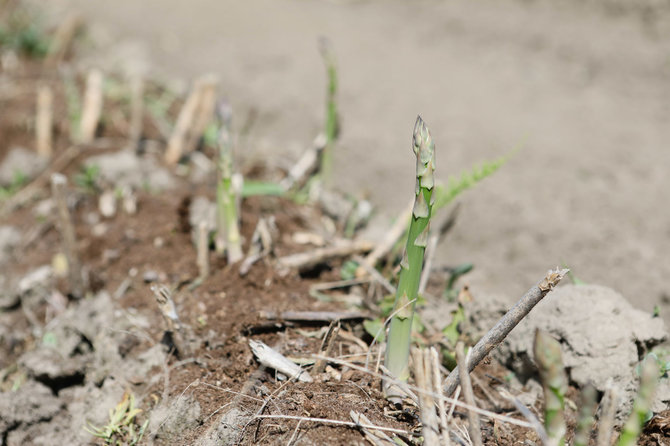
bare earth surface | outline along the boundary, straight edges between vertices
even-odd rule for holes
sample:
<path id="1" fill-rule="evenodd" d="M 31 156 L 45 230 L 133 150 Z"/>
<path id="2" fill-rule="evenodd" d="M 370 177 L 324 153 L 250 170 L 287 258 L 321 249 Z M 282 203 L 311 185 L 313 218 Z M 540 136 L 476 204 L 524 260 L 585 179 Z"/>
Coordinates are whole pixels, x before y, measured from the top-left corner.
<path id="1" fill-rule="evenodd" d="M 662 366 L 649 420 L 638 445 L 665 445 L 670 434 L 670 336 L 653 306 L 670 322 L 670 293 L 665 284 L 670 221 L 665 204 L 670 78 L 670 0 L 621 0 L 553 5 L 543 1 L 415 2 L 282 0 L 223 2 L 53 0 L 44 12 L 49 26 L 76 10 L 87 28 L 68 57 L 55 64 L 28 57 L 0 39 L 0 350 L 0 445 L 105 444 L 191 444 L 368 444 L 361 414 L 408 444 L 431 443 L 426 415 L 436 412 L 432 404 L 407 400 L 397 407 L 383 398 L 379 377 L 372 374 L 385 342 L 372 342 L 370 322 L 384 316 L 386 279 L 393 283 L 400 252 L 376 263 L 383 278 L 327 283 L 351 277 L 353 254 L 296 267 L 295 255 L 357 245 L 355 253 L 370 250 L 410 199 L 415 168 L 409 140 L 417 111 L 427 120 L 438 146 L 438 178 L 445 180 L 479 163 L 515 153 L 499 172 L 462 196 L 456 224 L 436 257 L 441 266 L 473 262 L 476 270 L 454 284 L 459 304 L 443 299 L 446 271 L 433 270 L 419 309 L 416 345 L 436 347 L 447 366 L 457 338 L 471 345 L 495 324 L 517 298 L 556 264 L 565 262 L 585 284 L 561 283 L 473 372 L 476 406 L 489 411 L 480 428 L 485 445 L 540 444 L 540 433 L 520 420 L 519 403 L 543 419 L 544 393 L 536 378 L 539 354 L 530 341 L 539 328 L 559 342 L 567 377 L 566 440 L 572 441 L 585 384 L 591 383 L 601 396 L 616 390 L 614 425 L 624 423 L 638 391 L 640 361 L 653 351 L 646 364 Z M 316 44 L 320 36 L 328 37 L 338 60 L 341 137 L 335 146 L 335 188 L 378 205 L 376 220 L 348 241 L 351 202 L 325 185 L 319 200 L 305 205 L 302 191 L 280 196 L 250 194 L 240 202 L 243 248 L 250 256 L 240 265 L 205 249 L 212 271 L 201 278 L 192 241 L 201 222 L 215 229 L 216 142 L 204 137 L 198 150 L 176 167 L 164 162 L 165 143 L 193 79 L 210 71 L 220 77 L 220 90 L 234 106 L 235 165 L 246 180 L 279 181 L 323 127 L 325 75 Z M 88 67 L 104 68 L 103 113 L 92 143 L 77 143 L 79 105 Z M 53 91 L 53 156 L 49 161 L 35 153 L 35 92 L 39 86 Z M 141 142 L 131 142 L 130 92 L 126 74 L 145 74 Z M 71 238 L 49 199 L 49 175 L 57 171 L 70 180 L 64 191 L 73 226 Z M 282 382 L 286 367 L 256 357 L 262 341 L 304 368 L 313 378 Z M 457 407 L 444 433 L 459 440 L 469 422 L 466 411 Z M 610 397 L 601 399 L 596 433 L 612 433 L 602 409 Z M 258 234 L 264 251 L 252 266 L 253 249 Z M 81 258 L 63 261 L 63 242 Z M 313 367 L 314 353 L 336 357 Z M 19 5 L 0 1 L 0 29 L 4 12 Z M 34 181 L 17 187 L 17 171 Z M 410 383 L 419 383 L 421 373 L 413 371 Z"/>
<path id="2" fill-rule="evenodd" d="M 501 293 L 515 299 L 549 267 L 565 261 L 583 281 L 613 286 L 640 308 L 650 311 L 658 303 L 667 322 L 670 318 L 666 278 L 670 272 L 670 212 L 667 203 L 670 132 L 670 40 L 663 38 L 667 14 L 662 1 L 653 9 L 616 3 L 610 9 L 598 4 L 499 1 L 467 2 L 290 1 L 284 0 L 219 1 L 119 0 L 115 1 L 61 0 L 53 4 L 55 18 L 66 11 L 80 10 L 89 25 L 88 63 L 120 70 L 143 70 L 185 83 L 206 71 L 220 75 L 222 90 L 237 110 L 237 126 L 251 125 L 242 156 L 294 159 L 320 130 L 326 75 L 316 47 L 319 35 L 331 39 L 339 65 L 342 130 L 336 158 L 336 185 L 355 194 L 367 189 L 388 220 L 408 202 L 413 180 L 409 135 L 416 113 L 421 113 L 431 127 L 438 146 L 438 177 L 445 179 L 482 160 L 496 158 L 523 144 L 523 149 L 494 177 L 466 196 L 455 230 L 442 246 L 438 259 L 441 264 L 475 263 L 470 285 L 479 291 Z"/>

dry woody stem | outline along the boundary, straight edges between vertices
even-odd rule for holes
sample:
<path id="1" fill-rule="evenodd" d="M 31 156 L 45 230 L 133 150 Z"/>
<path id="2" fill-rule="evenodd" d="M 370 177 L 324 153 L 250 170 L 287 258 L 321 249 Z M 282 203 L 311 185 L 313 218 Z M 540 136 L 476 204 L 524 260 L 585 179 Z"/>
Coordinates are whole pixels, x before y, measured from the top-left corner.
<path id="1" fill-rule="evenodd" d="M 492 350 L 503 341 L 515 326 L 556 286 L 569 270 L 567 269 L 557 269 L 548 271 L 547 275 L 536 285 L 531 288 L 496 324 L 491 330 L 482 337 L 472 349 L 471 355 L 468 364 L 468 371 L 472 371 L 488 354 Z M 450 373 L 445 382 L 445 394 L 448 396 L 452 395 L 459 383 L 458 367 Z"/>
<path id="2" fill-rule="evenodd" d="M 335 246 L 331 247 L 319 248 L 309 252 L 295 254 L 282 257 L 278 259 L 279 265 L 288 268 L 294 268 L 300 270 L 306 270 L 320 263 L 336 258 L 346 257 L 353 254 L 365 252 L 371 250 L 373 246 L 371 242 L 364 240 L 355 240 L 353 241 L 344 241 Z"/>
<path id="3" fill-rule="evenodd" d="M 459 342 L 456 347 L 456 355 L 459 368 L 459 375 L 464 398 L 466 403 L 470 406 L 476 407 L 469 371 L 467 373 L 465 364 L 467 359 L 465 355 L 463 342 Z M 479 417 L 477 413 L 471 410 L 468 410 L 468 419 L 469 423 L 468 430 L 473 446 L 482 446 L 481 431 Z"/>
<path id="4" fill-rule="evenodd" d="M 614 431 L 615 417 L 616 412 L 619 402 L 619 394 L 616 388 L 610 382 L 609 386 L 601 402 L 602 408 L 601 414 L 599 418 L 598 431 L 596 446 L 611 446 L 612 442 L 612 436 Z"/>
<path id="5" fill-rule="evenodd" d="M 37 99 L 36 122 L 36 150 L 39 155 L 45 158 L 51 158 L 53 151 L 53 94 L 52 89 L 48 86 L 44 85 L 38 88 Z"/>
<path id="6" fill-rule="evenodd" d="M 85 290 L 81 264 L 77 251 L 77 245 L 75 235 L 75 230 L 71 215 L 68 208 L 66 188 L 67 186 L 67 178 L 58 172 L 51 175 L 51 186 L 53 198 L 57 207 L 58 217 L 58 226 L 61 234 L 63 250 L 67 260 L 68 266 L 68 277 L 71 293 L 75 297 L 83 297 Z"/>
<path id="7" fill-rule="evenodd" d="M 362 277 L 367 275 L 370 268 L 374 268 L 379 260 L 383 258 L 393 247 L 400 238 L 405 233 L 407 226 L 407 222 L 410 220 L 414 203 L 414 199 L 412 199 L 398 217 L 392 227 L 387 231 L 383 241 L 375 246 L 373 250 L 364 258 L 365 266 L 360 266 L 356 271 L 356 277 Z"/>
<path id="8" fill-rule="evenodd" d="M 209 233 L 207 223 L 203 221 L 198 224 L 197 247 L 197 263 L 199 271 L 199 278 L 204 281 L 209 275 Z"/>
<path id="9" fill-rule="evenodd" d="M 86 144 L 94 140 L 96 131 L 101 117 L 103 104 L 103 75 L 100 70 L 94 69 L 88 73 L 82 111 L 82 116 L 79 131 L 79 142 Z"/>
<path id="10" fill-rule="evenodd" d="M 440 435 L 439 422 L 435 408 L 435 401 L 432 396 L 434 375 L 432 372 L 432 364 L 430 350 L 413 349 L 411 353 L 412 358 L 413 370 L 417 388 L 421 390 L 418 394 L 420 411 L 420 418 L 422 425 L 422 432 L 425 445 L 436 445 L 440 444 Z"/>
<path id="11" fill-rule="evenodd" d="M 137 149 L 142 136 L 143 128 L 144 104 L 144 80 L 139 76 L 133 76 L 130 81 L 130 89 L 131 93 L 130 104 L 130 111 L 129 144 L 132 149 Z"/>
<path id="12" fill-rule="evenodd" d="M 195 144 L 202 135 L 213 114 L 218 81 L 214 76 L 210 75 L 201 77 L 195 81 L 193 88 L 182 108 L 179 114 L 173 131 L 169 139 L 165 155 L 165 162 L 169 165 L 175 165 L 185 154 L 189 153 L 195 148 Z"/>
<path id="13" fill-rule="evenodd" d="M 176 350 L 177 355 L 189 355 L 190 349 L 186 342 L 185 330 L 178 316 L 171 291 L 166 286 L 152 285 L 150 288 L 158 305 L 166 325 L 166 334 Z"/>
<path id="14" fill-rule="evenodd" d="M 79 28 L 82 26 L 82 18 L 76 13 L 68 16 L 58 27 L 50 44 L 47 56 L 45 60 L 45 65 L 52 67 L 59 64 L 64 59 L 70 48 Z"/>

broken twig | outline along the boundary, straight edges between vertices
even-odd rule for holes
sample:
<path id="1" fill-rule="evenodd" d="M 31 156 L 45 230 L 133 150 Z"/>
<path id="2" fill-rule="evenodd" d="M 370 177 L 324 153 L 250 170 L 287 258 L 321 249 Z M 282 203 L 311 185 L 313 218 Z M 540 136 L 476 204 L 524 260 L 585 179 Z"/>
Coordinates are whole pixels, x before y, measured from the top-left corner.
<path id="1" fill-rule="evenodd" d="M 459 368 L 459 376 L 464 398 L 466 403 L 471 406 L 476 406 L 469 373 L 466 369 L 466 363 L 467 359 L 465 355 L 463 342 L 458 342 L 456 348 L 456 355 Z M 482 441 L 480 424 L 478 415 L 474 411 L 468 410 L 468 419 L 469 423 L 468 430 L 473 446 L 482 446 Z"/>
<path id="2" fill-rule="evenodd" d="M 42 157 L 47 158 L 51 158 L 53 151 L 52 137 L 53 127 L 53 93 L 51 87 L 44 85 L 38 88 L 37 99 L 37 106 L 35 130 L 36 130 L 36 149 L 38 154 Z"/>
<path id="3" fill-rule="evenodd" d="M 423 438 L 426 445 L 439 445 L 440 439 L 439 421 L 435 409 L 435 402 L 432 396 L 434 375 L 432 372 L 432 363 L 429 350 L 422 350 L 414 348 L 411 353 L 414 376 L 416 382 L 416 386 L 422 391 L 418 393 Z"/>
<path id="4" fill-rule="evenodd" d="M 556 270 L 550 270 L 538 285 L 533 286 L 496 324 L 491 330 L 482 337 L 472 349 L 471 356 L 468 362 L 468 372 L 472 371 L 490 351 L 503 341 L 510 332 L 534 307 L 538 303 L 556 286 L 569 270 L 556 268 Z M 448 397 L 453 393 L 459 383 L 458 367 L 450 373 L 445 382 L 445 393 Z"/>
<path id="5" fill-rule="evenodd" d="M 365 257 L 365 264 L 370 267 L 374 268 L 379 260 L 387 254 L 405 232 L 411 217 L 414 204 L 414 197 L 406 208 L 402 212 L 398 217 L 396 221 L 387 233 L 384 239 L 380 244 L 376 245 L 372 251 Z M 356 272 L 356 276 L 359 277 L 364 276 L 367 272 L 366 268 L 359 266 Z"/>
<path id="6" fill-rule="evenodd" d="M 295 268 L 301 271 L 306 270 L 318 264 L 335 258 L 344 257 L 354 254 L 368 251 L 373 248 L 373 244 L 364 240 L 345 241 L 335 246 L 323 248 L 319 248 L 312 251 L 285 256 L 278 259 L 281 266 L 288 268 Z"/>

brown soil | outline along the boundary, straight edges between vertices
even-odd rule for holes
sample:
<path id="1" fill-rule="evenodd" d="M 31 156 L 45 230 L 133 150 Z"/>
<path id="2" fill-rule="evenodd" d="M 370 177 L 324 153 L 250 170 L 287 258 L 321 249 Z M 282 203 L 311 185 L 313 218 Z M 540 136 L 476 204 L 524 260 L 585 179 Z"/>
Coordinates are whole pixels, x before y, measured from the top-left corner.
<path id="1" fill-rule="evenodd" d="M 107 139 L 106 150 L 87 146 L 62 170 L 70 179 L 70 194 L 77 199 L 74 215 L 78 251 L 88 272 L 91 292 L 83 301 L 96 299 L 95 292 L 124 290 L 114 301 L 115 311 L 145 317 L 149 324 L 129 333 L 115 348 L 127 362 L 135 360 L 152 347 L 166 342 L 166 328 L 145 275 L 171 287 L 181 323 L 190 329 L 187 345 L 193 350 L 165 352 L 165 366 L 156 366 L 145 376 L 134 376 L 123 384 L 137 399 L 144 412 L 137 417 L 137 427 L 151 417 L 152 411 L 187 397 L 198 403 L 200 414 L 192 425 L 171 436 L 152 424 L 154 430 L 146 433 L 144 441 L 159 444 L 192 444 L 206 437 L 234 407 L 242 414 L 231 428 L 241 433 L 236 444 L 366 444 L 360 429 L 317 422 L 272 418 L 252 418 L 252 414 L 304 417 L 349 421 L 351 410 L 364 414 L 373 424 L 406 432 L 400 435 L 408 444 L 420 444 L 419 412 L 417 406 L 392 407 L 382 395 L 377 377 L 332 362 L 332 370 L 319 376 L 311 383 L 285 382 L 256 361 L 247 343 L 251 339 L 264 342 L 290 358 L 307 358 L 320 351 L 322 330 L 328 323 L 307 324 L 287 321 L 267 321 L 261 311 L 345 310 L 343 303 L 321 301 L 309 296 L 310 285 L 339 279 L 341 261 L 332 261 L 306 273 L 278 271 L 274 259 L 310 248 L 296 243 L 291 236 L 298 231 L 319 232 L 325 215 L 320 208 L 275 197 L 251 197 L 242 201 L 241 227 L 245 240 L 249 241 L 260 217 L 274 215 L 279 234 L 272 255 L 256 263 L 246 276 L 240 276 L 238 268 L 210 252 L 212 274 L 197 287 L 194 282 L 198 274 L 188 215 L 194 197 L 215 195 L 212 179 L 196 185 L 175 176 L 175 188 L 167 192 L 138 192 L 138 212 L 132 216 L 120 211 L 111 219 L 99 219 L 97 192 L 78 189 L 71 180 L 88 157 L 123 149 L 128 128 L 125 104 L 112 98 L 106 102 L 106 118 L 98 133 L 99 140 Z M 14 146 L 33 147 L 35 86 L 46 83 L 54 87 L 56 110 L 55 151 L 57 156 L 71 145 L 63 80 L 53 72 L 43 70 L 38 62 L 23 60 L 17 72 L 0 71 L 0 78 L 14 87 L 0 95 L 0 163 Z M 2 224 L 20 228 L 23 243 L 3 266 L 3 276 L 17 278 L 42 265 L 49 264 L 60 249 L 61 240 L 52 215 L 41 221 L 33 215 L 32 202 L 2 218 Z M 16 366 L 25 353 L 37 348 L 42 340 L 32 334 L 36 319 L 44 328 L 53 317 L 47 300 L 32 308 L 34 320 L 19 305 L 2 312 L 14 336 L 0 344 L 0 371 Z M 481 408 L 522 419 L 498 391 L 510 371 L 493 361 L 477 367 L 476 399 Z M 482 430 L 486 445 L 512 445 L 524 440 L 539 442 L 533 430 L 498 421 L 483 420 Z M 359 320 L 344 322 L 334 350 L 340 358 L 362 357 L 371 340 L 365 333 Z M 84 385 L 80 380 L 52 390 L 61 401 L 61 412 L 46 419 L 11 427 L 15 431 L 26 430 L 23 444 L 30 444 L 37 435 L 49 434 L 71 400 L 64 388 Z M 165 143 L 152 120 L 145 119 L 144 138 Z M 248 173 L 273 174 L 279 169 L 265 163 Z M 61 278 L 54 288 L 66 297 L 71 292 L 68 282 Z M 656 422 L 647 440 L 648 444 L 668 426 Z M 457 424 L 466 427 L 467 414 L 458 409 L 453 413 Z M 431 292 L 439 295 L 445 278 L 436 277 Z M 68 297 L 67 306 L 75 309 L 82 301 Z M 12 434 L 4 433 L 1 444 L 11 444 Z M 3 375 L 2 390 L 8 388 L 10 375 Z M 570 430 L 574 429 L 574 413 L 569 410 Z M 539 414 L 542 402 L 537 400 L 532 410 Z M 367 301 L 366 311 L 374 312 L 374 302 Z M 48 197 L 48 188 L 42 187 L 40 196 Z M 576 400 L 578 391 L 573 388 L 569 397 Z M 176 420 L 165 418 L 164 423 L 178 425 Z M 424 340 L 433 339 L 434 333 L 426 332 Z M 82 77 L 73 77 L 81 90 Z M 106 226 L 102 234 L 98 233 L 100 222 Z M 28 431 L 41 423 L 42 430 Z M 180 102 L 170 112 L 172 119 Z M 93 214 L 99 223 L 90 222 Z"/>

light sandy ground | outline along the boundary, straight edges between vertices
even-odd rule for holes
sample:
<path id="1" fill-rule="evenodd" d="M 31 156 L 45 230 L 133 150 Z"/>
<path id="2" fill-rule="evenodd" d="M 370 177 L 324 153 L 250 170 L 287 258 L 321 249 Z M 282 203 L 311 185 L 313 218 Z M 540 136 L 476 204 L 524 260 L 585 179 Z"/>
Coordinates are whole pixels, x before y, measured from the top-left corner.
<path id="1" fill-rule="evenodd" d="M 566 262 L 583 281 L 611 286 L 647 312 L 659 303 L 665 320 L 670 320 L 668 284 L 670 237 L 670 212 L 668 202 L 670 155 L 670 44 L 654 11 L 612 13 L 597 4 L 500 1 L 385 1 L 245 0 L 140 0 L 59 0 L 51 5 L 59 12 L 79 9 L 89 22 L 93 48 L 88 50 L 91 62 L 118 69 L 149 70 L 164 77 L 188 80 L 210 70 L 221 77 L 223 91 L 237 110 L 238 125 L 255 109 L 257 114 L 245 149 L 271 158 L 295 157 L 321 128 L 326 73 L 317 50 L 318 35 L 330 38 L 339 62 L 342 133 L 336 157 L 336 185 L 351 192 L 367 190 L 387 215 L 395 215 L 409 199 L 413 186 L 414 162 L 409 143 L 415 116 L 421 112 L 437 140 L 438 176 L 444 179 L 481 160 L 499 157 L 524 141 L 525 148 L 503 170 L 464 197 L 457 226 L 440 248 L 439 263 L 475 262 L 476 271 L 468 277 L 475 291 L 500 292 L 514 299 L 557 263 Z"/>

